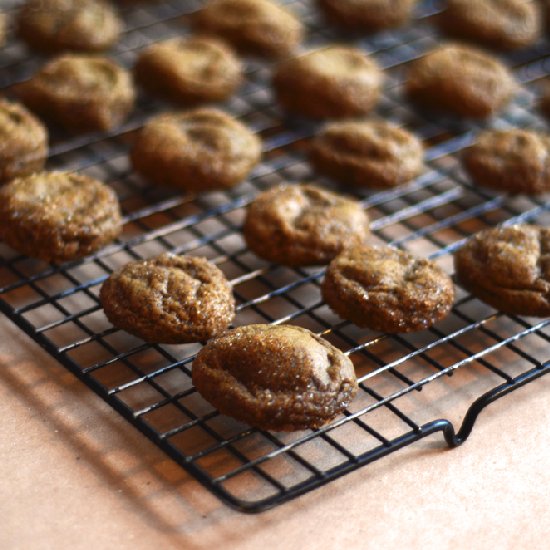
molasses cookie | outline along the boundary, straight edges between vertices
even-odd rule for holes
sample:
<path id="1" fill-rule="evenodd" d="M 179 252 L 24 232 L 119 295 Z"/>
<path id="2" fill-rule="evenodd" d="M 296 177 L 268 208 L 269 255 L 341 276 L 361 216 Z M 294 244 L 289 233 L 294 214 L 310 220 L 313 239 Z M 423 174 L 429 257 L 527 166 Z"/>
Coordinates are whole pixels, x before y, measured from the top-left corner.
<path id="1" fill-rule="evenodd" d="M 517 129 L 508 130 L 488 130 L 481 133 L 472 146 L 464 150 L 462 154 L 462 162 L 466 171 L 476 185 L 492 188 L 504 192 L 515 194 L 538 194 L 550 191 L 550 136 L 532 131 Z"/>
<path id="2" fill-rule="evenodd" d="M 71 55 L 63 55 L 49 62 L 29 80 L 16 86 L 15 92 L 28 107 L 39 114 L 50 119 L 72 131 L 80 132 L 101 130 L 105 131 L 117 127 L 124 121 L 134 104 L 134 91 L 131 77 L 127 71 L 109 59 L 100 57 Z"/>
<path id="3" fill-rule="evenodd" d="M 360 203 L 312 185 L 280 185 L 262 193 L 248 206 L 243 231 L 247 246 L 259 256 L 273 263 L 292 266 L 301 266 L 326 264 L 346 247 L 363 243 L 370 232 L 368 215 Z"/>
<path id="4" fill-rule="evenodd" d="M 409 332 L 423 330 L 447 316 L 453 304 L 454 296 L 454 288 L 451 278 L 433 262 L 429 260 L 416 258 L 405 252 L 392 248 L 363 245 L 347 249 L 333 260 L 327 270 L 321 289 L 324 300 L 337 314 L 359 326 L 390 333 Z"/>
<path id="5" fill-rule="evenodd" d="M 535 0 L 448 0 L 446 8 L 436 19 L 441 29 L 450 36 L 475 42 L 485 46 L 501 50 L 512 50 L 528 46 L 537 41 L 541 32 L 541 8 Z"/>
<path id="6" fill-rule="evenodd" d="M 28 0 L 19 13 L 17 22 L 19 35 L 29 46 L 41 52 L 51 52 L 72 51 L 93 52 L 108 49 L 118 40 L 121 28 L 121 23 L 113 6 L 105 0 Z"/>
<path id="7" fill-rule="evenodd" d="M 353 363 L 344 353 L 322 338 L 303 328 L 289 325 L 250 325 L 231 330 L 211 341 L 200 351 L 192 365 L 192 380 L 200 394 L 222 413 L 261 429 L 276 431 L 291 431 L 318 428 L 332 420 L 348 406 L 358 390 Z"/>
<path id="8" fill-rule="evenodd" d="M 464 246 L 455 253 L 454 260 L 456 275 L 460 284 L 478 298 L 500 311 L 511 314 L 545 317 L 550 316 L 550 229 L 532 225 L 514 225 L 482 230 L 469 239 Z"/>
<path id="9" fill-rule="evenodd" d="M 111 275 L 102 286 L 99 297 L 106 316 L 113 325 L 149 342 L 173 344 L 192 342 L 203 342 L 223 331 L 229 326 L 235 315 L 235 303 L 231 285 L 219 269 L 205 258 L 164 254 L 153 259 L 130 262 Z"/>
<path id="10" fill-rule="evenodd" d="M 418 0 L 318 0 L 319 6 L 330 23 L 348 29 L 370 32 L 375 32 L 390 28 L 402 26 L 410 20 L 412 11 Z"/>
<path id="11" fill-rule="evenodd" d="M 313 118 L 341 118 L 365 115 L 370 112 L 378 101 L 383 80 L 383 74 L 377 64 L 364 53 L 358 49 L 336 46 L 330 46 L 311 51 L 302 55 L 281 62 L 275 70 L 273 84 L 278 101 L 288 111 Z"/>
<path id="12" fill-rule="evenodd" d="M 29 176 L 13 180 L 0 189 L 0 239 L 13 248 L 21 253 L 48 261 L 59 262 L 81 258 L 101 248 L 119 235 L 122 225 L 118 200 L 112 189 L 100 182 L 84 175 L 67 172 L 40 172 Z"/>
<path id="13" fill-rule="evenodd" d="M 517 86 L 511 74 L 505 66 L 495 58 L 475 48 L 451 44 L 436 48 L 412 64 L 406 84 L 406 92 L 411 100 L 427 108 L 434 108 L 464 117 L 479 118 L 487 117 L 502 109 L 511 99 L 517 90 Z"/>
<path id="14" fill-rule="evenodd" d="M 176 102 L 189 103 L 222 101 L 233 94 L 242 81 L 242 65 L 229 48 L 219 40 L 211 38 L 174 38 L 154 44 L 141 53 L 135 67 L 136 80 L 149 92 Z"/>
<path id="15" fill-rule="evenodd" d="M 370 188 L 392 188 L 406 183 L 420 174 L 423 169 L 423 145 L 416 136 L 390 122 L 384 121 L 340 121 L 327 124 L 312 142 L 310 153 L 311 162 L 318 172 L 326 175 L 346 185 Z"/>
<path id="16" fill-rule="evenodd" d="M 217 109 L 205 108 L 184 112 L 162 114 L 151 119 L 138 134 L 131 153 L 131 161 L 134 169 L 153 183 L 170 185 L 186 191 L 195 192 L 229 188 L 241 182 L 258 162 L 261 155 L 261 142 L 246 126 L 227 114 Z"/>
<path id="17" fill-rule="evenodd" d="M 44 165 L 47 154 L 48 142 L 47 131 L 42 123 L 21 105 L 0 98 L 0 183 L 41 170 Z"/>
<path id="18" fill-rule="evenodd" d="M 269 0 L 212 0 L 192 17 L 192 25 L 201 32 L 213 35 L 226 40 L 239 50 L 245 53 L 262 56 L 275 57 L 287 55 L 299 45 L 303 38 L 304 30 L 302 25 L 291 11 Z"/>

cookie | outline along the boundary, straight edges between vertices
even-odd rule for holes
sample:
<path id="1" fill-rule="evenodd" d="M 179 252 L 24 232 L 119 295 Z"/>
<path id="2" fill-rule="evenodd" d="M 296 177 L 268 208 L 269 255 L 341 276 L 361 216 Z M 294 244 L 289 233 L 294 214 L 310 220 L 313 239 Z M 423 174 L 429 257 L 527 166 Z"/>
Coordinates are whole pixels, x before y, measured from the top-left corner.
<path id="1" fill-rule="evenodd" d="M 438 47 L 412 63 L 405 86 L 405 91 L 409 98 L 423 107 L 436 109 L 464 117 L 485 118 L 499 111 L 510 101 L 517 90 L 516 82 L 510 72 L 500 61 L 478 49 L 460 45 L 451 44 Z"/>
<path id="2" fill-rule="evenodd" d="M 44 166 L 48 148 L 48 138 L 47 131 L 42 123 L 21 105 L 0 98 L 0 183 L 41 170 Z"/>
<path id="3" fill-rule="evenodd" d="M 466 171 L 475 185 L 486 187 L 513 194 L 538 194 L 550 191 L 550 135 L 519 129 L 510 129 L 508 130 L 488 130 L 481 133 L 471 147 L 465 149 L 462 154 L 462 163 Z"/>
<path id="4" fill-rule="evenodd" d="M 447 316 L 453 304 L 454 298 L 454 288 L 451 278 L 432 261 L 425 259 L 419 259 L 405 252 L 385 246 L 381 247 L 365 245 L 346 249 L 330 263 L 321 287 L 323 299 L 337 314 L 361 327 L 388 333 L 399 333 L 423 330 Z"/>
<path id="5" fill-rule="evenodd" d="M 244 53 L 262 56 L 273 57 L 288 55 L 299 45 L 303 38 L 304 28 L 294 14 L 285 7 L 269 0 L 212 0 L 192 17 L 191 24 L 198 31 L 216 36 L 225 40 Z"/>
<path id="6" fill-rule="evenodd" d="M 139 55 L 134 72 L 137 81 L 149 92 L 172 101 L 185 104 L 193 103 L 222 101 L 233 94 L 242 81 L 242 66 L 232 51 L 221 41 L 211 38 L 174 38 L 154 44 L 146 49 Z"/>
<path id="7" fill-rule="evenodd" d="M 327 124 L 313 140 L 310 149 L 310 160 L 317 171 L 332 178 L 345 185 L 369 188 L 392 188 L 406 183 L 418 176 L 423 170 L 423 144 L 416 136 L 392 123 L 385 121 L 338 121 Z"/>
<path id="8" fill-rule="evenodd" d="M 412 11 L 418 0 L 318 0 L 318 4 L 329 23 L 345 28 L 347 30 L 375 32 L 404 25 L 411 19 Z"/>
<path id="9" fill-rule="evenodd" d="M 192 380 L 199 393 L 222 413 L 260 429 L 276 431 L 291 431 L 318 428 L 331 421 L 349 405 L 357 390 L 357 383 L 353 364 L 347 356 L 324 339 L 303 328 L 289 325 L 249 325 L 232 330 L 210 341 L 198 354 L 192 365 Z"/>
<path id="10" fill-rule="evenodd" d="M 247 127 L 229 115 L 219 110 L 211 108 L 205 108 L 185 112 L 161 114 L 148 121 L 138 135 L 131 152 L 131 160 L 133 168 L 151 182 L 162 185 L 170 185 L 185 191 L 196 192 L 230 188 L 241 182 L 258 162 L 261 155 L 261 142 Z"/>
<path id="11" fill-rule="evenodd" d="M 113 325 L 149 342 L 156 343 L 176 344 L 192 342 L 204 342 L 223 331 L 230 325 L 235 315 L 235 302 L 231 286 L 220 269 L 205 258 L 164 254 L 153 259 L 130 262 L 112 274 L 102 285 L 99 297 L 106 316 Z"/>
<path id="12" fill-rule="evenodd" d="M 375 62 L 359 49 L 337 46 L 329 46 L 310 51 L 302 55 L 282 61 L 275 70 L 273 80 L 274 89 L 279 103 L 290 112 L 313 118 L 341 118 L 365 115 L 371 111 L 379 99 L 383 78 L 383 73 Z"/>
<path id="13" fill-rule="evenodd" d="M 66 172 L 39 172 L 26 177 L 15 179 L 0 188 L 0 239 L 17 251 L 29 256 L 52 262 L 59 262 L 81 258 L 98 250 L 118 236 L 122 227 L 119 203 L 116 195 L 113 190 L 101 182 L 81 174 Z"/>
<path id="14" fill-rule="evenodd" d="M 72 131 L 79 132 L 109 130 L 118 126 L 124 121 L 134 105 L 135 95 L 131 77 L 127 71 L 109 59 L 100 57 L 77 55 L 63 55 L 50 61 L 29 80 L 17 85 L 14 91 L 30 109 Z"/>
<path id="15" fill-rule="evenodd" d="M 248 206 L 243 229 L 244 237 L 249 248 L 259 256 L 273 263 L 292 266 L 301 266 L 327 264 L 346 247 L 364 242 L 369 233 L 369 220 L 366 212 L 360 203 L 312 185 L 279 185 L 262 193 Z"/>
<path id="16" fill-rule="evenodd" d="M 510 314 L 543 317 L 550 317 L 550 229 L 532 225 L 513 225 L 482 230 L 469 239 L 454 255 L 455 272 L 459 283 L 476 297 L 502 312 Z"/>
<path id="17" fill-rule="evenodd" d="M 453 37 L 478 43 L 484 46 L 500 50 L 511 50 L 526 47 L 537 41 L 541 33 L 541 10 L 539 4 L 534 0 L 448 0 L 446 8 L 439 15 L 436 19 L 440 28 L 444 33 Z"/>
<path id="18" fill-rule="evenodd" d="M 105 0 L 28 0 L 19 13 L 17 19 L 18 33 L 21 39 L 30 47 L 40 52 L 59 52 L 66 51 L 95 52 L 105 50 L 109 48 L 118 41 L 122 24 L 113 6 Z"/>

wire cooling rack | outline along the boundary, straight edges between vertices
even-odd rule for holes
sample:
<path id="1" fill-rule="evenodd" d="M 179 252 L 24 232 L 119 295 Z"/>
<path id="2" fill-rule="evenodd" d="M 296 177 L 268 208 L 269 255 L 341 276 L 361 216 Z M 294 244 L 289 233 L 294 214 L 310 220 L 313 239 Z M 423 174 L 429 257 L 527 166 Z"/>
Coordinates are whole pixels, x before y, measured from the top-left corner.
<path id="1" fill-rule="evenodd" d="M 143 96 L 131 119 L 115 132 L 74 137 L 53 130 L 48 169 L 81 170 L 112 185 L 119 195 L 126 221 L 121 239 L 85 260 L 56 266 L 20 256 L 0 244 L 0 310 L 161 449 L 227 503 L 245 512 L 259 511 L 288 500 L 438 431 L 452 447 L 466 440 L 479 413 L 488 403 L 549 372 L 550 321 L 503 315 L 474 299 L 457 286 L 457 301 L 449 318 L 418 334 L 386 335 L 362 330 L 337 318 L 320 299 L 319 285 L 322 269 L 289 269 L 264 262 L 246 249 L 240 231 L 245 206 L 256 193 L 280 182 L 312 180 L 332 185 L 311 173 L 304 148 L 317 126 L 302 120 L 284 120 L 269 90 L 270 63 L 248 60 L 246 82 L 239 94 L 223 106 L 257 131 L 264 138 L 264 159 L 247 181 L 230 192 L 185 196 L 148 185 L 129 170 L 127 156 L 133 133 L 149 116 L 171 106 Z M 113 270 L 131 260 L 149 257 L 164 251 L 202 255 L 214 261 L 233 282 L 239 308 L 235 324 L 292 322 L 320 333 L 351 356 L 360 381 L 360 393 L 345 413 L 323 429 L 286 434 L 262 432 L 223 416 L 202 399 L 191 384 L 192 360 L 200 345 L 149 345 L 107 324 L 96 297 L 102 282 Z M 436 2 L 422 2 L 414 23 L 407 28 L 356 40 L 325 28 L 310 4 L 302 0 L 290 2 L 308 27 L 308 46 L 331 42 L 352 42 L 369 52 L 386 71 L 385 93 L 375 114 L 404 125 L 422 137 L 427 145 L 426 172 L 407 186 L 389 191 L 358 194 L 371 214 L 373 234 L 377 239 L 434 259 L 451 273 L 451 253 L 473 232 L 497 224 L 518 222 L 549 223 L 549 204 L 541 198 L 505 197 L 471 185 L 461 171 L 456 157 L 482 126 L 547 128 L 534 107 L 537 81 L 550 72 L 550 46 L 546 41 L 506 58 L 524 88 L 510 107 L 495 120 L 473 124 L 417 112 L 402 98 L 400 85 L 407 64 L 441 41 L 428 21 L 438 8 Z M 158 1 L 121 7 L 127 31 L 110 55 L 129 68 L 142 47 L 164 38 L 189 33 L 184 16 L 201 6 L 199 1 Z M 10 96 L 10 86 L 29 77 L 45 60 L 29 55 L 14 38 L 0 53 L 0 88 Z M 21 0 L 6 0 L 3 5 L 8 12 L 21 4 Z M 463 420 L 457 432 L 448 418 L 452 414 Z"/>

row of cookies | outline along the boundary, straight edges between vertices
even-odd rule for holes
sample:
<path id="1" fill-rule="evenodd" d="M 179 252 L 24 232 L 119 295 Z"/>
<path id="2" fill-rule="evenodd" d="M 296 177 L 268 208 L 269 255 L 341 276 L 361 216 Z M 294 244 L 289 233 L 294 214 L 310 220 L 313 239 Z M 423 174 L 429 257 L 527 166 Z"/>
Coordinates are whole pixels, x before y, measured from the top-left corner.
<path id="1" fill-rule="evenodd" d="M 41 52 L 78 51 L 101 51 L 110 47 L 119 39 L 122 24 L 113 6 L 106 0 L 28 0 L 17 15 L 18 34 L 29 46 Z M 269 0 L 212 0 L 190 18 L 192 26 L 202 32 L 222 37 L 240 50 L 257 55 L 274 56 L 288 55 L 299 45 L 304 35 L 303 25 L 289 9 Z M 447 35 L 497 49 L 508 50 L 529 46 L 540 37 L 543 25 L 543 6 L 534 0 L 448 0 L 441 11 L 434 19 L 439 28 Z M 318 0 L 317 4 L 327 21 L 343 29 L 370 33 L 401 26 L 410 20 L 418 0 Z"/>
<path id="2" fill-rule="evenodd" d="M 420 263 L 404 253 L 389 249 L 380 255 L 362 249 L 369 233 L 369 217 L 360 203 L 311 185 L 281 185 L 263 192 L 248 205 L 243 232 L 248 247 L 258 255 L 274 263 L 292 266 L 322 265 L 330 263 L 322 293 L 333 309 L 358 325 L 388 332 L 404 332 L 425 328 L 445 315 L 452 304 L 452 285 L 446 275 L 430 263 Z M 102 183 L 82 175 L 63 172 L 49 172 L 16 179 L 0 189 L 0 238 L 14 248 L 29 255 L 55 261 L 78 258 L 93 252 L 117 236 L 121 228 L 120 210 L 114 192 Z M 405 298 L 405 290 L 391 308 L 387 301 L 373 314 L 364 314 L 372 309 L 370 302 L 377 293 L 373 290 L 381 285 L 397 286 L 391 279 L 404 278 L 411 284 L 409 292 L 422 295 Z M 366 293 L 352 290 L 357 281 L 370 281 L 370 291 Z M 546 262 L 546 244 L 539 237 L 539 256 Z M 516 290 L 521 293 L 530 286 L 527 280 Z M 131 316 L 122 315 L 123 322 L 130 322 Z M 474 256 L 480 263 L 491 261 Z M 435 276 L 426 276 L 424 268 Z M 363 311 L 358 316 L 350 310 Z M 401 316 L 396 317 L 396 309 L 402 312 Z M 420 289 L 427 285 L 428 289 L 420 293 Z M 542 264 L 542 272 L 549 266 Z M 377 273 L 365 274 L 369 269 Z"/>
<path id="3" fill-rule="evenodd" d="M 124 25 L 114 6 L 107 0 L 28 0 L 14 17 L 17 35 L 31 48 L 41 53 L 80 52 L 99 52 L 109 49 L 118 42 Z M 303 39 L 304 31 L 302 24 L 291 11 L 270 0 L 213 0 L 191 18 L 192 26 L 200 32 L 222 37 L 240 50 L 269 57 L 285 55 L 294 50 Z"/>
<path id="4" fill-rule="evenodd" d="M 202 192 L 233 187 L 243 181 L 258 162 L 261 155 L 261 142 L 258 136 L 236 119 L 218 109 L 204 108 L 194 110 L 161 114 L 150 119 L 135 137 L 130 156 L 134 170 L 152 183 L 171 186 L 186 192 Z M 309 156 L 313 166 L 319 174 L 328 176 L 344 186 L 371 189 L 391 188 L 408 183 L 423 172 L 423 145 L 415 135 L 391 122 L 380 120 L 346 120 L 326 124 L 311 141 Z M 550 156 L 550 138 L 546 133 L 517 129 L 483 131 L 461 155 L 462 164 L 473 183 L 507 193 L 540 194 L 550 191 L 548 160 Z M 37 172 L 43 168 L 47 154 L 47 131 L 43 124 L 20 104 L 0 99 L 0 133 L 6 137 L 0 147 L 0 183 Z"/>
<path id="5" fill-rule="evenodd" d="M 544 27 L 550 27 L 550 6 L 548 0 L 445 0 L 441 10 L 432 20 L 445 35 L 499 50 L 514 50 L 532 45 L 541 37 Z M 295 49 L 303 37 L 304 32 L 297 19 L 288 10 L 264 0 L 211 0 L 191 18 L 192 25 L 202 31 L 221 36 L 245 52 L 249 53 L 280 56 L 289 53 Z M 315 2 L 325 21 L 343 30 L 368 34 L 402 26 L 410 21 L 419 0 L 316 0 Z"/>
<path id="6" fill-rule="evenodd" d="M 359 49 L 337 46 L 329 46 L 308 51 L 280 62 L 273 70 L 273 87 L 278 101 L 288 112 L 314 118 L 337 118 L 363 116 L 369 113 L 377 103 L 384 80 L 383 73 L 376 62 Z M 64 55 L 49 62 L 28 81 L 16 87 L 15 91 L 32 108 L 74 130 L 108 130 L 120 125 L 133 107 L 135 93 L 129 73 L 106 58 L 91 58 L 86 56 Z M 413 63 L 408 72 L 404 87 L 406 96 L 419 105 L 439 109 L 463 117 L 484 118 L 501 111 L 517 92 L 518 86 L 508 69 L 496 58 L 475 48 L 454 44 L 447 44 L 428 52 Z M 184 105 L 225 100 L 233 94 L 242 81 L 242 64 L 228 45 L 215 38 L 196 37 L 169 39 L 152 45 L 140 53 L 133 71 L 139 84 L 151 93 Z M 40 1 L 40 6 L 30 6 L 29 10 L 38 21 L 59 31 L 60 22 L 51 22 L 58 10 L 69 9 L 63 4 L 51 10 Z M 250 24 L 248 9 L 233 11 L 226 7 L 229 14 L 225 18 L 226 23 Z M 194 20 L 213 10 L 215 22 L 225 13 L 222 8 L 228 0 L 209 5 L 195 15 Z M 234 43 L 236 38 L 213 25 L 204 29 Z M 88 23 L 106 17 L 91 10 L 91 14 L 74 19 Z M 85 9 L 75 4 L 74 9 Z"/>
<path id="7" fill-rule="evenodd" d="M 110 130 L 121 125 L 133 108 L 136 95 L 131 74 L 108 58 L 78 55 L 63 55 L 46 63 L 33 77 L 13 87 L 12 91 L 33 111 L 73 131 Z M 318 119 L 332 119 L 362 117 L 370 113 L 379 99 L 384 75 L 375 62 L 359 49 L 329 45 L 283 61 L 274 68 L 273 85 L 277 101 L 291 113 Z M 482 52 L 464 46 L 448 44 L 437 48 L 412 63 L 405 82 L 405 94 L 418 105 L 472 118 L 485 118 L 503 109 L 519 89 L 510 72 L 502 63 Z M 215 39 L 199 38 L 178 38 L 153 45 L 140 56 L 135 67 L 135 75 L 145 89 L 184 105 L 224 100 L 231 96 L 241 82 L 242 68 L 239 61 L 224 44 Z"/>

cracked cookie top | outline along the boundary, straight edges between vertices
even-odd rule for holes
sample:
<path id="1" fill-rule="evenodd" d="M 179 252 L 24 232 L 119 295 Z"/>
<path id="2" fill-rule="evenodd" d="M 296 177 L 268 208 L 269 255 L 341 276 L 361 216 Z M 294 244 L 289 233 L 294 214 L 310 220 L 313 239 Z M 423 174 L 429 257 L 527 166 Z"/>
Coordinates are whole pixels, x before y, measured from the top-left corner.
<path id="1" fill-rule="evenodd" d="M 109 321 L 114 325 L 149 342 L 168 343 L 203 342 L 227 328 L 235 316 L 235 303 L 231 286 L 220 269 L 205 258 L 164 254 L 153 259 L 130 262 L 112 274 L 104 283 L 100 292 L 100 300 Z"/>
<path id="2" fill-rule="evenodd" d="M 334 45 L 311 50 L 303 54 L 282 61 L 274 70 L 273 85 L 278 100 L 283 107 L 290 112 L 313 118 L 342 118 L 366 115 L 372 110 L 379 98 L 384 76 L 377 63 L 360 49 Z"/>
<path id="3" fill-rule="evenodd" d="M 28 0 L 20 11 L 17 19 L 19 36 L 35 50 L 50 52 L 72 51 L 91 52 L 105 50 L 111 46 L 118 40 L 122 25 L 113 6 L 108 1 L 102 0 Z"/>
<path id="4" fill-rule="evenodd" d="M 13 90 L 29 108 L 47 119 L 52 120 L 74 131 L 108 130 L 120 125 L 134 106 L 135 94 L 131 75 L 122 67 L 108 58 L 89 55 L 64 54 L 49 61 L 33 76 L 28 80 L 16 85 Z"/>
<path id="5" fill-rule="evenodd" d="M 217 36 L 226 40 L 239 50 L 245 53 L 274 57 L 286 55 L 293 51 L 302 40 L 304 32 L 303 26 L 293 13 L 286 8 L 270 0 L 213 0 L 208 3 L 192 17 L 191 23 L 199 31 Z"/>
<path id="6" fill-rule="evenodd" d="M 41 172 L 13 180 L 0 189 L 0 238 L 15 249 L 30 256 L 52 261 L 61 261 L 79 258 L 97 250 L 120 234 L 122 224 L 118 199 L 113 190 L 101 182 L 81 174 L 61 172 Z"/>
<path id="7" fill-rule="evenodd" d="M 180 103 L 191 103 L 221 101 L 227 98 L 236 90 L 242 79 L 242 68 L 241 63 L 229 47 L 219 40 L 207 37 L 195 37 L 193 38 L 175 38 L 156 43 L 141 52 L 135 67 L 136 78 L 143 87 L 152 93 Z"/>
<path id="8" fill-rule="evenodd" d="M 280 185 L 262 193 L 248 206 L 243 231 L 247 244 L 257 255 L 275 263 L 293 266 L 326 264 L 347 246 L 362 243 L 369 233 L 369 218 L 364 208 L 359 202 L 312 185 Z"/>
<path id="9" fill-rule="evenodd" d="M 448 275 L 431 260 L 417 258 L 406 252 L 389 247 L 363 245 L 347 249 L 333 260 L 327 270 L 322 286 L 322 293 L 325 300 L 336 313 L 362 327 L 385 332 L 407 332 L 425 329 L 446 316 L 452 306 L 454 298 L 454 290 L 452 281 Z"/>
<path id="10" fill-rule="evenodd" d="M 304 328 L 288 325 L 249 325 L 231 330 L 211 341 L 199 353 L 193 364 L 193 382 L 202 396 L 223 413 L 262 429 L 278 431 L 288 431 L 319 427 L 331 420 L 347 406 L 357 391 L 357 384 L 353 364 L 349 358 L 327 341 Z"/>
<path id="11" fill-rule="evenodd" d="M 134 169 L 151 181 L 160 184 L 167 184 L 188 191 L 205 191 L 216 189 L 229 188 L 241 182 L 258 162 L 261 155 L 261 141 L 252 131 L 236 119 L 220 110 L 212 108 L 203 108 L 189 111 L 165 113 L 154 117 L 148 121 L 138 135 L 131 153 L 131 158 Z"/>
<path id="12" fill-rule="evenodd" d="M 26 176 L 42 169 L 44 165 L 48 147 L 48 132 L 42 123 L 26 109 L 23 105 L 5 100 L 0 98 L 0 183 L 18 177 Z"/>
<path id="13" fill-rule="evenodd" d="M 459 116 L 475 118 L 485 118 L 502 109 L 517 91 L 517 85 L 510 71 L 496 58 L 479 49 L 457 44 L 445 44 L 430 51 L 412 63 L 405 86 L 406 93 L 413 101 L 428 108 L 449 112 Z"/>
<path id="14" fill-rule="evenodd" d="M 537 2 L 533 0 L 448 0 L 446 8 L 435 18 L 440 28 L 447 34 L 454 37 L 471 41 L 500 50 L 511 50 L 528 46 L 536 41 L 540 35 L 542 26 L 541 9 Z"/>
<path id="15" fill-rule="evenodd" d="M 488 130 L 481 133 L 472 145 L 464 150 L 462 154 L 463 165 L 475 184 L 510 193 L 538 194 L 550 191 L 550 135 L 522 129 L 509 129 L 507 130 Z"/>
<path id="16" fill-rule="evenodd" d="M 369 188 L 384 188 L 393 187 L 406 183 L 421 173 L 423 169 L 423 147 L 421 142 L 416 136 L 392 123 L 385 121 L 340 121 L 327 124 L 313 140 L 311 150 L 311 160 L 318 171 L 326 174 L 344 184 Z"/>
<path id="17" fill-rule="evenodd" d="M 550 315 L 550 229 L 534 225 L 513 225 L 482 230 L 471 237 L 454 255 L 456 273 L 460 283 L 473 294 L 502 312 L 545 317 Z"/>
<path id="18" fill-rule="evenodd" d="M 316 0 L 320 8 L 329 22 L 347 29 L 351 29 L 359 31 L 374 32 L 403 25 L 411 18 L 412 12 L 418 0 Z"/>

